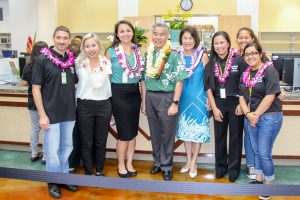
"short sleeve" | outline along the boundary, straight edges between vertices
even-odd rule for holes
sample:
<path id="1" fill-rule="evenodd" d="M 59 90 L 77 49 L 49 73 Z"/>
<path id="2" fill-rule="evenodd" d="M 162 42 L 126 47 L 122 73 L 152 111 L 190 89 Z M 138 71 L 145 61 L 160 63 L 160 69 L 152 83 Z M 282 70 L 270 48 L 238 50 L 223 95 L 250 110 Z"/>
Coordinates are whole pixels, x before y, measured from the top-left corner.
<path id="1" fill-rule="evenodd" d="M 276 95 L 280 94 L 281 90 L 280 91 L 279 76 L 277 71 L 273 66 L 269 66 L 271 67 L 268 67 L 265 73 L 264 79 L 265 79 L 266 95 L 276 94 L 274 95 L 278 96 Z"/>
<path id="2" fill-rule="evenodd" d="M 174 68 L 173 77 L 175 77 L 175 82 L 178 82 L 187 78 L 188 78 L 188 74 L 184 65 L 181 58 L 178 53 L 172 52 L 173 56 L 173 62 Z"/>
<path id="3" fill-rule="evenodd" d="M 38 57 L 38 58 L 35 63 L 34 66 L 33 74 L 32 79 L 32 84 L 36 85 L 40 85 L 42 86 L 44 85 L 45 77 L 45 67 L 43 62 L 43 58 L 42 57 Z"/>

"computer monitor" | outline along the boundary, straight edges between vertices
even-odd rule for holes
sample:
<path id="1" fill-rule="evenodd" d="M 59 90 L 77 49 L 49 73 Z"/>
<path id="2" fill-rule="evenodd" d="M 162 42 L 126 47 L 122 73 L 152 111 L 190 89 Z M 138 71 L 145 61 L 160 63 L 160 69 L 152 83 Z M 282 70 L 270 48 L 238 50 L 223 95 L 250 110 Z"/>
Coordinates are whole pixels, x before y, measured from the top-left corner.
<path id="1" fill-rule="evenodd" d="M 294 66 L 294 58 L 285 58 L 283 59 L 282 76 L 282 82 L 285 83 L 286 86 L 293 86 Z"/>
<path id="2" fill-rule="evenodd" d="M 17 50 L 2 50 L 3 59 L 4 58 L 17 58 L 18 57 L 18 53 Z"/>
<path id="3" fill-rule="evenodd" d="M 284 59 L 287 58 L 300 58 L 300 54 L 298 53 L 272 53 L 272 55 L 271 59 L 273 62 L 274 66 L 277 70 L 279 75 L 279 79 L 282 80 L 283 69 L 284 63 Z"/>

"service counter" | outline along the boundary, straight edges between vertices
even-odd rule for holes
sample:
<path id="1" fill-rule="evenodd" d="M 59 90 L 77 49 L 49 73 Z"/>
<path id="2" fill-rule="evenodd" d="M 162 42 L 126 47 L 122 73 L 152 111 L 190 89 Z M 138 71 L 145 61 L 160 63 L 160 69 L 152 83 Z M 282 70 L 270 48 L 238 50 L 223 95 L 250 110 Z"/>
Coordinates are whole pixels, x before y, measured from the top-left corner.
<path id="1" fill-rule="evenodd" d="M 30 117 L 27 108 L 27 89 L 26 87 L 6 85 L 0 85 L 0 111 L 1 109 L 0 120 L 1 124 L 0 129 L 0 145 L 5 143 L 10 144 L 28 144 L 30 132 Z M 274 145 L 273 152 L 274 157 L 279 158 L 300 158 L 300 149 L 299 145 L 300 137 L 300 93 L 287 93 L 286 98 L 283 103 L 284 122 L 280 133 Z M 147 119 L 142 113 L 140 119 L 140 127 L 137 139 L 136 152 L 144 154 L 150 154 L 152 149 L 151 146 L 150 137 Z M 213 123 L 211 117 L 211 126 L 212 142 L 205 144 L 203 144 L 200 153 L 203 156 L 213 156 L 214 152 L 214 138 Z M 108 151 L 114 151 L 116 144 L 116 133 L 115 126 L 111 126 L 107 144 Z M 175 155 L 184 155 L 184 146 L 181 141 L 176 141 L 175 148 Z"/>

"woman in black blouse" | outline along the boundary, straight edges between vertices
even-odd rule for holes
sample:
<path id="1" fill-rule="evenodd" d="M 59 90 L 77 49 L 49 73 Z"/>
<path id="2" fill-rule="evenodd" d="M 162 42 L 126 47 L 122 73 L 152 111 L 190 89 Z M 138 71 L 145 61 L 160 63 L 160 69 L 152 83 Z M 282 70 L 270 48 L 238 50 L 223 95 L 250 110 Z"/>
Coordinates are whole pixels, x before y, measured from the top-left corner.
<path id="1" fill-rule="evenodd" d="M 207 91 L 209 102 L 212 108 L 214 120 L 215 148 L 215 158 L 216 178 L 221 178 L 225 176 L 228 171 L 229 182 L 234 182 L 239 176 L 241 164 L 243 128 L 243 114 L 239 105 L 239 100 L 238 96 L 239 92 L 239 79 L 244 69 L 238 65 L 240 60 L 231 47 L 230 49 L 231 43 L 228 33 L 222 31 L 215 33 L 212 39 L 212 43 L 210 59 L 208 65 L 205 69 L 206 73 L 205 82 L 205 87 Z M 227 139 L 228 125 L 229 127 L 229 151 L 227 151 Z"/>
<path id="2" fill-rule="evenodd" d="M 262 184 L 265 180 L 266 184 L 271 184 L 275 177 L 272 156 L 272 148 L 281 127 L 283 118 L 282 111 L 282 106 L 279 98 L 280 90 L 279 79 L 278 74 L 272 63 L 264 59 L 261 46 L 257 43 L 247 44 L 244 50 L 244 57 L 246 62 L 249 66 L 242 76 L 240 88 L 240 104 L 243 111 L 248 120 L 247 127 L 250 137 L 251 145 L 255 155 L 255 165 L 256 181 L 250 183 Z M 260 196 L 260 199 L 269 199 L 269 196 Z"/>

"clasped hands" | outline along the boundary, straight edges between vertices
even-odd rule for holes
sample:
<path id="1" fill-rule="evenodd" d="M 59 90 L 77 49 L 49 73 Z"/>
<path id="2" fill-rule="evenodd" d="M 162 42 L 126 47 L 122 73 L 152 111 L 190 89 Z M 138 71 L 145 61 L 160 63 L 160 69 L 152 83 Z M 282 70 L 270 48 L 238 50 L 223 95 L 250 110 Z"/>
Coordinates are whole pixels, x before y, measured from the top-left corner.
<path id="1" fill-rule="evenodd" d="M 252 127 L 256 127 L 257 121 L 258 123 L 259 117 L 260 117 L 258 113 L 254 112 L 249 112 L 246 117 L 248 118 L 249 122 Z"/>

